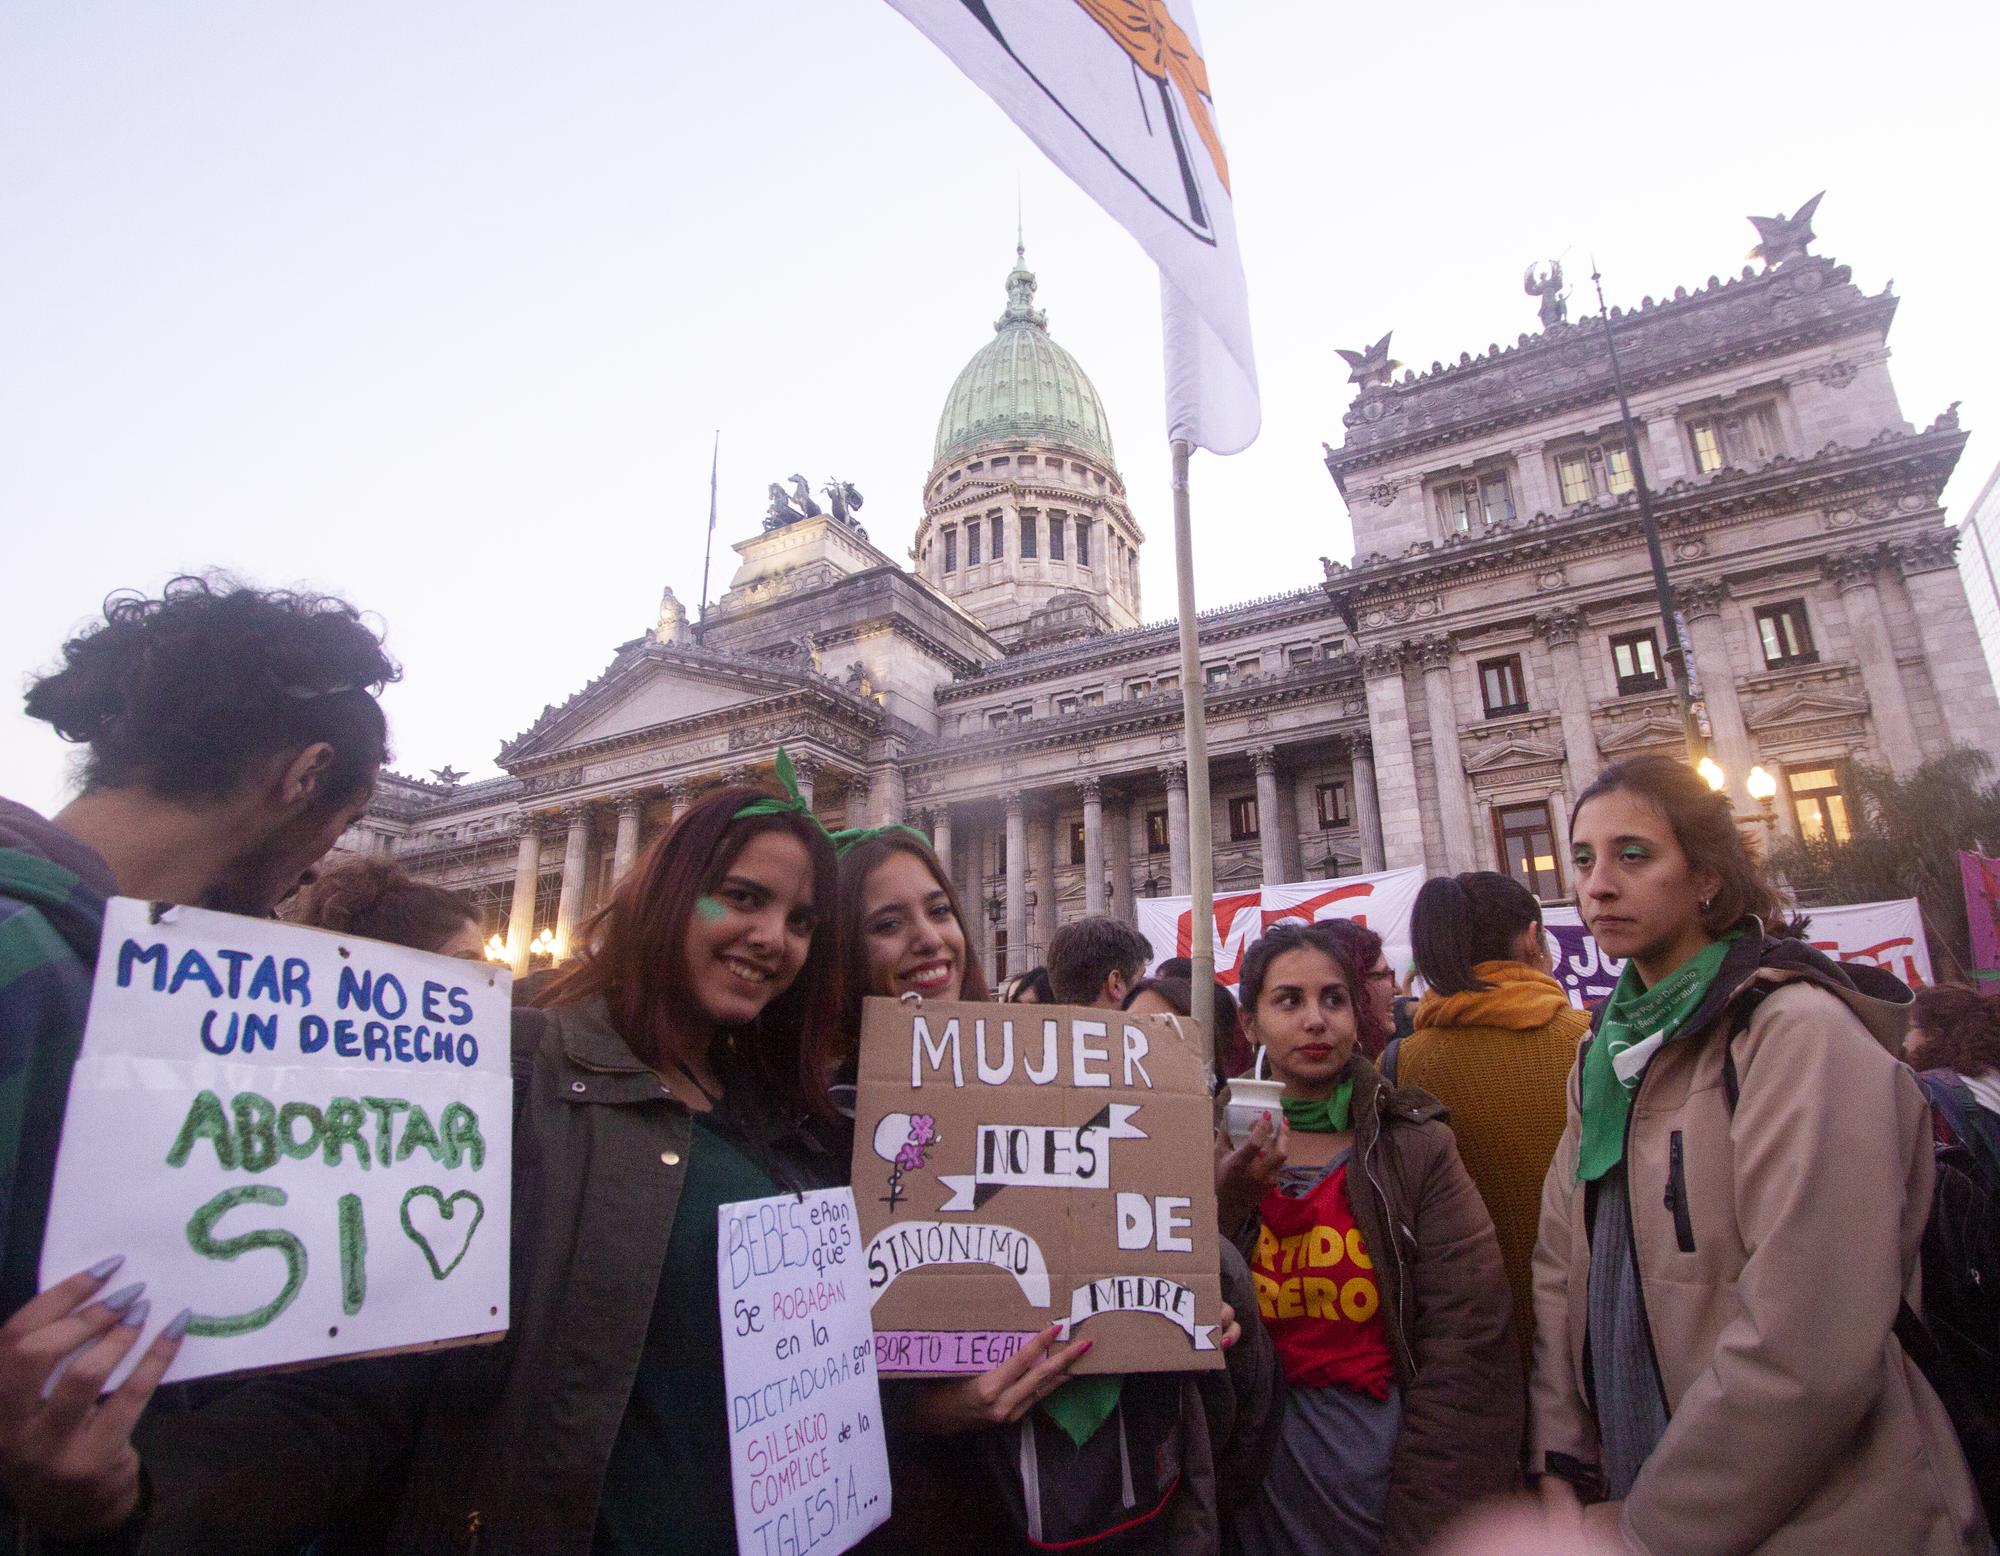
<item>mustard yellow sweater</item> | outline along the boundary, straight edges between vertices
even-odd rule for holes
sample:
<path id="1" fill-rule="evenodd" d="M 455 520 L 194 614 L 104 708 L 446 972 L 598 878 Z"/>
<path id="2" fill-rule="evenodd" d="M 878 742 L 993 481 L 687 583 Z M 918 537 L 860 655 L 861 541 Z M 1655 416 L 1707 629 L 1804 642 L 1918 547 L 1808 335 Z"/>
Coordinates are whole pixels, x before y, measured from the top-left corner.
<path id="1" fill-rule="evenodd" d="M 1474 970 L 1492 989 L 1455 995 L 1427 994 L 1414 1011 L 1414 1029 L 1397 1051 L 1397 1081 L 1429 1091 L 1448 1107 L 1460 1155 L 1495 1225 L 1513 1299 L 1517 1334 L 1527 1356 L 1534 1336 L 1531 1271 L 1544 1180 L 1565 1124 L 1565 1086 L 1590 1017 L 1571 1006 L 1559 982 L 1517 961 L 1480 962 Z"/>

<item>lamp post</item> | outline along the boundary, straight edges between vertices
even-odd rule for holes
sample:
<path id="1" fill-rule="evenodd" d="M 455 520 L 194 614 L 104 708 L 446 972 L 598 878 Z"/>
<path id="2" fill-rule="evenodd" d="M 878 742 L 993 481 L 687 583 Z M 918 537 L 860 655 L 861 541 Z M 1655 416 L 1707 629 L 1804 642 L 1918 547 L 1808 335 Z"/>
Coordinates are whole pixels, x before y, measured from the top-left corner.
<path id="1" fill-rule="evenodd" d="M 1688 757 L 1695 762 L 1709 761 L 1686 651 L 1681 639 L 1671 585 L 1668 578 L 1658 525 L 1654 514 L 1636 430 L 1624 385 L 1614 336 L 1598 270 L 1593 262 L 1592 280 L 1596 287 L 1613 381 L 1647 549 L 1658 608 L 1663 621 L 1664 651 L 1678 691 Z"/>
<path id="2" fill-rule="evenodd" d="M 497 933 L 489 938 L 484 947 L 484 954 L 487 960 L 503 963 L 509 961 L 504 938 Z"/>

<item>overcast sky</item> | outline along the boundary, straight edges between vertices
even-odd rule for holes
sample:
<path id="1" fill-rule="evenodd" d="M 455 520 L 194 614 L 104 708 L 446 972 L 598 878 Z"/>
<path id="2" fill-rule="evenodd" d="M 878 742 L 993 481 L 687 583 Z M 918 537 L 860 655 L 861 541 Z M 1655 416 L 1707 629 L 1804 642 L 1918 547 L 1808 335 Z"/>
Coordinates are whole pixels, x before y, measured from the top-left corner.
<path id="1" fill-rule="evenodd" d="M 616 644 L 650 626 L 662 585 L 700 595 L 711 438 L 721 429 L 721 519 L 711 593 L 721 593 L 778 477 L 853 480 L 875 542 L 905 556 L 945 392 L 1002 309 L 1020 188 L 1040 304 L 1104 396 L 1145 548 L 1146 616 L 1171 614 L 1172 574 L 1156 278 L 1134 243 L 1071 188 L 946 59 L 879 0 L 697 5 L 651 0 L 342 0 L 337 4 L 8 0 L 0 16 L 0 659 L 12 690 L 116 587 L 154 590 L 173 571 L 221 566 L 264 584 L 311 582 L 378 614 L 407 678 L 387 696 L 399 768 L 489 771 L 499 744 L 605 667 Z M 1265 431 L 1249 453 L 1194 464 L 1201 605 L 1303 587 L 1354 544 L 1322 458 L 1350 394 L 1334 351 L 1395 331 L 1394 355 L 1418 368 L 1537 327 L 1522 268 L 1555 254 L 1582 285 L 1594 253 L 1616 304 L 1739 270 L 1755 237 L 1744 215 L 1789 211 L 1822 187 L 1818 247 L 1904 298 L 1890 342 L 1905 415 L 1920 426 L 1955 399 L 1974 435 L 1946 502 L 1966 506 L 2000 453 L 2000 311 L 1993 201 L 2000 7 L 1916 0 L 1900 5 L 1356 3 L 1208 0 L 1199 14 L 1234 185 L 1261 371 Z M 63 796 L 65 749 L 10 698 L 0 718 L 0 792 L 46 807 Z"/>

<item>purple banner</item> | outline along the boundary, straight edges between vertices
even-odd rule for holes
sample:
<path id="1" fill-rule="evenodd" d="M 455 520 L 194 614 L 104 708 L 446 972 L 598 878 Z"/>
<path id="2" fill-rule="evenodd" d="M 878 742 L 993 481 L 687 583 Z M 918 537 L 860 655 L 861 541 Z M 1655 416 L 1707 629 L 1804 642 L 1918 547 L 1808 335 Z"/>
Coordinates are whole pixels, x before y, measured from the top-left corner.
<path id="1" fill-rule="evenodd" d="M 1959 855 L 1971 950 L 1977 976 L 1988 980 L 2000 978 L 2000 862 L 1971 851 L 1961 851 Z"/>
<path id="2" fill-rule="evenodd" d="M 1554 974 L 1564 987 L 1574 1005 L 1586 1009 L 1610 995 L 1625 965 L 1623 961 L 1605 957 L 1595 942 L 1581 925 L 1546 923 L 1545 930 L 1553 942 Z"/>

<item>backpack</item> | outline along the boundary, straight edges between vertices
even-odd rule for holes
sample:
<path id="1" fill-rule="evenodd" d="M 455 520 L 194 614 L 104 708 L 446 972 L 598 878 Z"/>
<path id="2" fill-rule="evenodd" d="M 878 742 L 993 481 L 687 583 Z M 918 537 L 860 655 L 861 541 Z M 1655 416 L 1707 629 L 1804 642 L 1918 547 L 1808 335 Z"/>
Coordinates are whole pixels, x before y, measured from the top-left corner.
<path id="1" fill-rule="evenodd" d="M 1181 1419 L 1183 1376 L 1175 1373 L 1124 1374 L 1118 1405 L 1095 1433 L 1079 1447 L 1041 1408 L 1032 1409 L 1016 1426 L 975 1433 L 976 1449 L 1014 1537 L 1012 1548 L 1077 1550 L 1103 1554 L 1165 1551 L 1165 1512 L 1181 1478 L 1184 1442 Z"/>
<path id="2" fill-rule="evenodd" d="M 1892 1332 L 1945 1406 L 1990 1526 L 2000 1528 L 2000 1140 L 1966 1087 L 1947 1071 L 1927 1071 L 1916 1075 L 1932 1111 L 1936 1182 L 1921 1242 L 1923 1315 L 1901 1302 Z M 1739 1001 L 1723 1040 L 1724 1097 L 1733 1116 L 1741 1090 L 1732 1045 L 1767 991 L 1760 986 Z"/>

